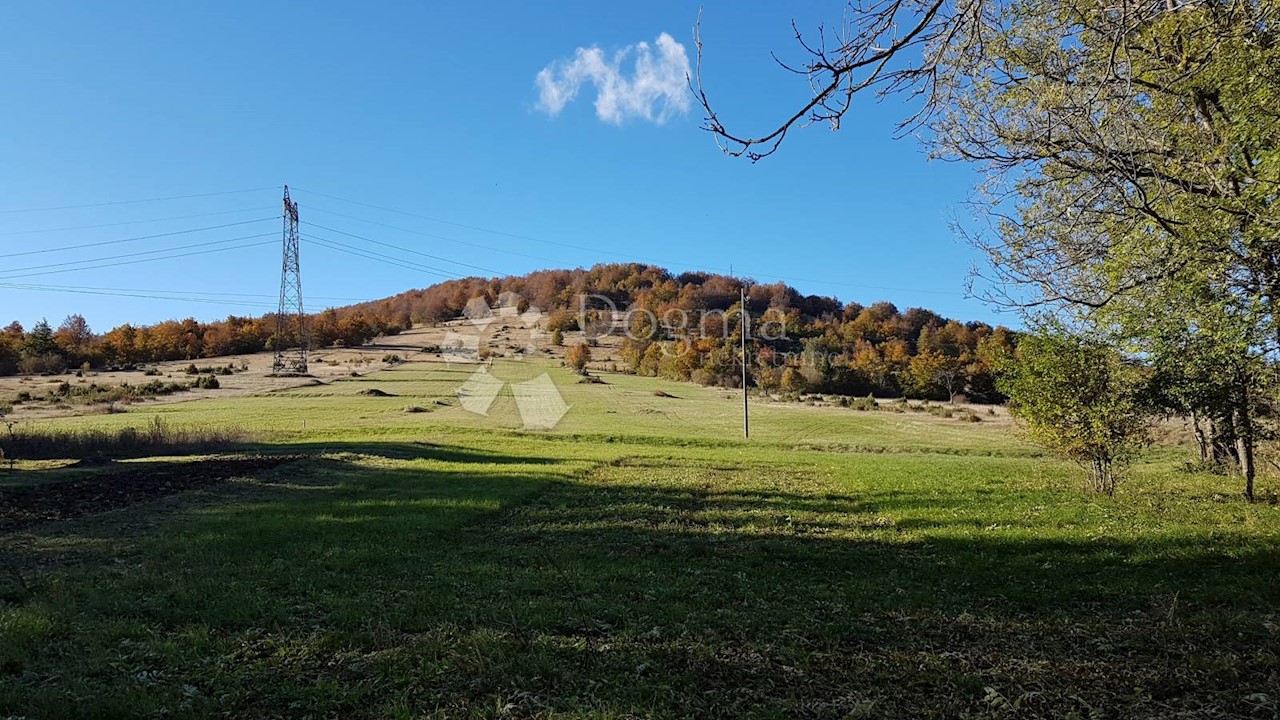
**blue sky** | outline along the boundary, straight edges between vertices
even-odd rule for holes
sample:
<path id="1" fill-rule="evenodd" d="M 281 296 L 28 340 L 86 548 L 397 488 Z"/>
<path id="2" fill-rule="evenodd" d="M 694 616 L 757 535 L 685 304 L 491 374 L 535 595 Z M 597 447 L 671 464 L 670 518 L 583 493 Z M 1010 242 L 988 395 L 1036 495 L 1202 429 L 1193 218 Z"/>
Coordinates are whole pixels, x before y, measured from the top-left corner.
<path id="1" fill-rule="evenodd" d="M 703 269 L 789 282 L 805 293 L 927 307 L 956 318 L 1014 322 L 964 295 L 964 277 L 979 257 L 947 229 L 973 184 L 971 168 L 927 160 L 918 142 L 893 139 L 894 122 L 911 111 L 899 99 L 861 99 L 839 134 L 817 126 L 792 135 L 778 155 L 756 164 L 724 157 L 700 126 L 701 114 L 672 97 L 601 118 L 589 71 L 572 100 L 548 113 L 535 78 L 546 67 L 556 81 L 569 77 L 577 49 L 598 47 L 607 65 L 621 49 L 633 48 L 616 70 L 624 82 L 635 79 L 636 44 L 667 34 L 692 58 L 691 30 L 698 3 L 377 3 L 65 3 L 6 3 L 0 17 L 0 322 L 83 313 L 95 329 L 188 316 L 205 319 L 270 310 L 279 280 L 279 185 L 290 184 L 302 209 L 304 290 L 311 310 L 439 282 L 442 276 L 342 253 L 306 239 L 309 235 L 458 274 L 481 274 L 473 266 L 508 273 L 630 259 L 659 263 L 674 270 Z M 749 132 L 766 127 L 804 98 L 805 85 L 774 66 L 768 52 L 797 58 L 788 23 L 794 16 L 802 28 L 839 17 L 840 2 L 786 9 L 778 3 L 716 2 L 704 9 L 705 81 L 725 120 Z M 141 259 L 255 243 L 263 245 L 142 263 Z M 121 265 L 74 271 L 66 264 L 98 258 Z M 252 190 L 160 202 L 127 201 Z"/>

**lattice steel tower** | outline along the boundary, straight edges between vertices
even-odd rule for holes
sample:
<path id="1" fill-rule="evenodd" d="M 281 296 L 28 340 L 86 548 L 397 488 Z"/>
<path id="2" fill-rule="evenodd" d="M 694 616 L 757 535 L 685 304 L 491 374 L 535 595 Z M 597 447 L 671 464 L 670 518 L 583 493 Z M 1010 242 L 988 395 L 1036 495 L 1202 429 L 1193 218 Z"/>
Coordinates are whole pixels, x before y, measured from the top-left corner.
<path id="1" fill-rule="evenodd" d="M 298 204 L 290 200 L 289 189 L 285 185 L 283 200 L 283 259 L 278 312 L 276 318 L 275 349 L 273 368 L 274 373 L 304 374 L 308 372 L 307 357 L 309 341 L 306 331 L 300 268 Z"/>

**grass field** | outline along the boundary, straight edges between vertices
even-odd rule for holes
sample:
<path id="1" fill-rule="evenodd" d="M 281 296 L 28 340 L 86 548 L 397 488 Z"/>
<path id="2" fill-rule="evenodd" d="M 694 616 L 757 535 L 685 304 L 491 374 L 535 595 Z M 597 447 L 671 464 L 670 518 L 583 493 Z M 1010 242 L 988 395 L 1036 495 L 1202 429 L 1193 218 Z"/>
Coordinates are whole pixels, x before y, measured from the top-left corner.
<path id="1" fill-rule="evenodd" d="M 740 398 L 721 390 L 602 372 L 606 385 L 578 384 L 570 372 L 541 362 L 497 362 L 494 374 L 518 382 L 550 371 L 572 409 L 553 431 L 524 431 L 509 392 L 483 418 L 459 408 L 454 392 L 472 370 L 465 366 L 415 362 L 328 384 L 228 398 L 139 407 L 127 413 L 60 419 L 57 427 L 141 427 L 157 416 L 170 425 L 234 428 L 256 439 L 231 457 L 143 458 L 90 468 L 26 462 L 0 478 L 11 512 L 0 520 L 7 576 L 0 580 L 0 716 L 35 717 L 1082 717 L 1277 717 L 1280 689 L 1280 507 L 1243 503 L 1236 479 L 1183 472 L 1178 450 L 1153 451 L 1113 499 L 1084 493 L 1075 469 L 1022 442 L 1004 416 L 973 424 L 918 414 L 760 403 L 753 410 L 752 440 L 740 440 Z M 32 498 L 56 488 L 90 488 L 91 502 L 46 509 Z"/>

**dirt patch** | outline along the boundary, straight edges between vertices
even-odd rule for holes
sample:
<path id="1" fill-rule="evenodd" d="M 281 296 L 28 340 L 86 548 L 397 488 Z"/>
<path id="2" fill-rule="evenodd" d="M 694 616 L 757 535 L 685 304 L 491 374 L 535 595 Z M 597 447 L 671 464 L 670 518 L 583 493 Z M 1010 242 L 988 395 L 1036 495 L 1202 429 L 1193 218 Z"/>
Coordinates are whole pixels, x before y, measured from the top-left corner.
<path id="1" fill-rule="evenodd" d="M 395 397 L 395 395 L 376 388 L 370 388 L 370 389 L 359 391 L 357 394 L 365 396 L 378 397 Z"/>
<path id="2" fill-rule="evenodd" d="M 81 478 L 29 487 L 0 490 L 0 532 L 8 532 L 42 522 L 75 518 L 116 509 L 189 490 L 224 482 L 232 478 L 249 476 L 300 459 L 305 456 L 265 456 L 258 457 L 220 458 L 188 462 L 154 463 L 130 466 L 116 465 L 111 469 Z"/>

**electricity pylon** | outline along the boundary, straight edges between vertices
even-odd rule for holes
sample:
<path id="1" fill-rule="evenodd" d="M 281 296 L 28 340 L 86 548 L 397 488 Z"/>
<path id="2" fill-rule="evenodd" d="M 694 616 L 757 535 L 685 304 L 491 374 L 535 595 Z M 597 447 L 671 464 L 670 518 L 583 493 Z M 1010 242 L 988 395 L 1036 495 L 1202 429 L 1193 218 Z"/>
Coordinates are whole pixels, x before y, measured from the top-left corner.
<path id="1" fill-rule="evenodd" d="M 273 372 L 277 374 L 306 374 L 308 370 L 307 357 L 309 341 L 306 331 L 300 268 L 298 204 L 290 200 L 289 189 L 285 185 L 283 200 L 283 246 L 282 269 L 274 348 Z"/>

